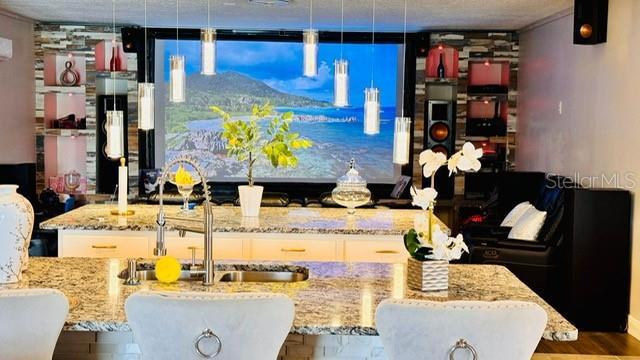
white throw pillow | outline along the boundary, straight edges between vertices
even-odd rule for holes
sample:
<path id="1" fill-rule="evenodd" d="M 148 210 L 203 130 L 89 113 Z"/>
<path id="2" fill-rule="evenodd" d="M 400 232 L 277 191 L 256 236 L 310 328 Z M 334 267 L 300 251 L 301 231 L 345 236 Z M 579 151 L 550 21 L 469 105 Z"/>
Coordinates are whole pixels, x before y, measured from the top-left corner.
<path id="1" fill-rule="evenodd" d="M 539 232 L 545 221 L 547 215 L 547 211 L 539 211 L 534 207 L 530 207 L 517 221 L 509 233 L 508 238 L 513 239 L 532 241 L 536 240 Z"/>
<path id="2" fill-rule="evenodd" d="M 527 201 L 520 203 L 513 208 L 506 216 L 500 225 L 502 227 L 513 227 L 518 220 L 522 217 L 527 210 L 533 207 L 531 203 Z"/>

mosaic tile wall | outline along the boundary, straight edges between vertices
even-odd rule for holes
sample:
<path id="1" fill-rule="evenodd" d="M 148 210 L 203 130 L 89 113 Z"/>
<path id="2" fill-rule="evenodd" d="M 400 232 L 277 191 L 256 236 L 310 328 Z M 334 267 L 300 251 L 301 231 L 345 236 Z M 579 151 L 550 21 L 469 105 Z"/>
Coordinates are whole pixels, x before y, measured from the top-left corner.
<path id="1" fill-rule="evenodd" d="M 457 95 L 456 136 L 456 148 L 460 149 L 465 141 L 465 134 L 467 103 L 467 82 L 468 60 L 483 60 L 488 58 L 498 61 L 507 59 L 510 63 L 510 85 L 508 97 L 509 104 L 508 115 L 508 123 L 509 141 L 512 145 L 509 155 L 511 169 L 515 168 L 515 133 L 517 118 L 517 81 L 519 50 L 518 34 L 514 32 L 439 32 L 441 33 L 430 33 L 429 44 L 423 45 L 428 48 L 443 44 L 455 47 L 459 52 L 459 73 Z M 418 163 L 418 157 L 423 148 L 424 140 L 424 114 L 426 97 L 425 72 L 427 59 L 423 56 L 417 58 L 416 67 L 416 95 L 414 129 L 414 184 L 421 188 L 421 169 Z M 456 180 L 456 194 L 463 194 L 464 175 L 457 175 Z"/>
<path id="2" fill-rule="evenodd" d="M 103 25 L 72 25 L 50 24 L 34 24 L 35 73 L 36 89 L 36 104 L 35 123 L 36 145 L 37 187 L 38 192 L 48 186 L 48 179 L 45 179 L 45 156 L 44 152 L 45 136 L 85 136 L 87 143 L 86 160 L 87 186 L 87 194 L 95 194 L 96 170 L 96 83 L 95 48 L 98 43 L 104 40 L 111 40 L 113 36 L 112 27 Z M 45 130 L 44 119 L 44 94 L 49 93 L 67 93 L 69 92 L 84 94 L 86 98 L 86 114 L 87 130 L 75 132 L 71 131 L 57 131 Z M 44 56 L 49 53 L 70 54 L 77 56 L 84 56 L 86 60 L 86 85 L 70 88 L 59 86 L 44 86 Z M 138 173 L 138 142 L 136 93 L 137 89 L 135 72 L 137 65 L 135 54 L 126 54 L 128 73 L 128 137 L 129 159 L 129 193 L 137 193 Z M 119 41 L 120 28 L 116 28 L 116 32 Z"/>

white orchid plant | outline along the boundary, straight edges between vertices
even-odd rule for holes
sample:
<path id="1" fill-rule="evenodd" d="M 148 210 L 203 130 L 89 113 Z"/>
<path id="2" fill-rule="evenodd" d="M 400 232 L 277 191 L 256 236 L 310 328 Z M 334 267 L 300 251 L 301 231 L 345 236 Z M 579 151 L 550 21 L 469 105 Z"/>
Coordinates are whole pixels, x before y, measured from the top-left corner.
<path id="1" fill-rule="evenodd" d="M 428 212 L 425 221 L 420 221 L 423 217 L 414 223 L 414 228 L 409 230 L 404 237 L 405 246 L 412 257 L 418 261 L 435 260 L 444 260 L 448 261 L 459 259 L 468 249 L 461 234 L 451 238 L 438 224 L 433 224 L 433 210 L 437 193 L 434 186 L 435 173 L 443 166 L 447 166 L 450 176 L 459 171 L 478 171 L 481 167 L 480 159 L 483 154 L 482 148 L 475 148 L 472 143 L 466 141 L 461 151 L 457 152 L 448 159 L 444 154 L 435 152 L 430 149 L 423 151 L 419 157 L 419 163 L 423 168 L 423 175 L 431 180 L 431 187 L 421 189 L 411 188 L 412 205 L 419 207 Z"/>

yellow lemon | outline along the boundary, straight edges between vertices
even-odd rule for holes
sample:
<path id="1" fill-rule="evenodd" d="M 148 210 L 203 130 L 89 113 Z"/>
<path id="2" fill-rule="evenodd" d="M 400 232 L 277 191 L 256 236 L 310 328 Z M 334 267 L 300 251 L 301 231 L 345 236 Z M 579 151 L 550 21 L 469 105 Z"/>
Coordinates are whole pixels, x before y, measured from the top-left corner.
<path id="1" fill-rule="evenodd" d="M 171 283 L 176 281 L 179 279 L 181 270 L 181 264 L 176 258 L 168 256 L 164 256 L 157 260 L 155 267 L 155 272 L 157 280 L 163 283 Z"/>
<path id="2" fill-rule="evenodd" d="M 175 177 L 176 184 L 185 185 L 189 185 L 193 184 L 194 181 L 191 175 L 188 171 L 187 172 L 181 164 L 176 172 Z"/>

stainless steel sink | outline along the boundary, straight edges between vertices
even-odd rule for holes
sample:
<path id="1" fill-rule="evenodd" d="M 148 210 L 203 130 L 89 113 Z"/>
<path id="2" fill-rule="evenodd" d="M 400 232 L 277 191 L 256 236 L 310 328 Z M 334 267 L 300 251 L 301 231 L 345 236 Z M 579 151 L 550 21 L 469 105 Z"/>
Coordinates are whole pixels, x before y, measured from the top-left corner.
<path id="1" fill-rule="evenodd" d="M 308 273 L 293 272 L 285 271 L 217 271 L 215 277 L 217 281 L 224 282 L 269 282 L 290 283 L 304 281 L 308 279 Z M 189 281 L 202 280 L 203 275 L 203 271 L 196 271 L 182 270 L 178 281 Z M 157 280 L 154 270 L 138 270 L 137 273 L 138 280 L 145 281 L 152 281 Z M 117 276 L 122 279 L 127 279 L 127 272 L 123 271 Z"/>
<path id="2" fill-rule="evenodd" d="M 308 279 L 308 274 L 296 272 L 289 272 L 281 271 L 283 272 L 271 271 L 233 271 L 224 273 L 220 278 L 219 281 L 224 282 L 283 282 L 287 283 L 304 281 Z"/>

